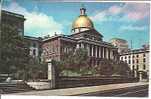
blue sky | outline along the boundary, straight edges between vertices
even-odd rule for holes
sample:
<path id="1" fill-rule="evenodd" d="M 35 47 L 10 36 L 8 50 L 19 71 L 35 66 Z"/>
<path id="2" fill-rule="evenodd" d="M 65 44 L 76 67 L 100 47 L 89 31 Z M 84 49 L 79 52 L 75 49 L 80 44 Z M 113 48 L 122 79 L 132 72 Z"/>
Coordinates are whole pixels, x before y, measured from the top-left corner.
<path id="1" fill-rule="evenodd" d="M 102 2 L 70 2 L 50 2 L 49 0 L 45 1 L 27 0 L 5 0 L 2 4 L 2 9 L 3 9 L 16 13 L 24 15 L 26 19 L 24 26 L 25 26 L 25 35 L 38 37 L 42 37 L 47 35 L 51 36 L 55 34 L 55 32 L 59 34 L 65 34 L 70 35 L 71 33 L 71 26 L 74 20 L 78 17 L 80 12 L 79 9 L 83 3 L 87 10 L 86 12 L 89 17 L 90 17 L 94 24 L 95 29 L 101 33 L 104 37 L 104 41 L 108 41 L 112 38 L 121 38 L 127 40 L 130 45 L 130 43 L 131 39 L 133 43 L 133 48 L 140 48 L 142 44 L 147 43 L 149 43 L 149 24 L 150 12 L 149 14 L 150 5 L 146 3 L 126 3 L 118 2 L 116 3 L 112 2 L 108 3 Z"/>

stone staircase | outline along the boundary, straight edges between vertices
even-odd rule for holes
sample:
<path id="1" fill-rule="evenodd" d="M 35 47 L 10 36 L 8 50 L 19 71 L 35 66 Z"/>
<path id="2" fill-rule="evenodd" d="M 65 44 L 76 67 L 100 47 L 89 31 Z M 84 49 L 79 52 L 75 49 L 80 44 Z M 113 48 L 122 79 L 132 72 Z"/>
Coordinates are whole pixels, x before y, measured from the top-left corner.
<path id="1" fill-rule="evenodd" d="M 5 94 L 16 93 L 30 91 L 34 89 L 30 87 L 25 83 L 19 83 L 21 84 L 13 83 L 0 83 L 0 94 Z"/>

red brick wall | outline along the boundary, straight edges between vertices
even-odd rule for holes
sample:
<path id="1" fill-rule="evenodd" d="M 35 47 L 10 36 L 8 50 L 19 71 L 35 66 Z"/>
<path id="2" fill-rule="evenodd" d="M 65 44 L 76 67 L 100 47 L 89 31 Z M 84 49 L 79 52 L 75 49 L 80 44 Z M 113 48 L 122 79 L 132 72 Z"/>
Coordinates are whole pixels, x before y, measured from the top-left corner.
<path id="1" fill-rule="evenodd" d="M 43 55 L 45 59 L 50 59 L 50 58 L 55 60 L 59 60 L 58 61 L 62 58 L 60 57 L 63 56 L 66 52 L 70 50 L 74 51 L 75 47 L 76 47 L 76 43 L 69 41 L 64 40 L 60 38 L 54 38 L 56 39 L 52 39 L 48 41 L 45 41 L 42 46 L 43 52 L 44 55 Z"/>

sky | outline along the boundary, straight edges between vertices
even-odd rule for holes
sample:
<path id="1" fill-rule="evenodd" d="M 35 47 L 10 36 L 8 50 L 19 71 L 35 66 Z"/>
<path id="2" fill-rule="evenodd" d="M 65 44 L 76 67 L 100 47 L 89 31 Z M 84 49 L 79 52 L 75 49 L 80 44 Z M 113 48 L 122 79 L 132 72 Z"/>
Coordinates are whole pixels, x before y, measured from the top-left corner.
<path id="1" fill-rule="evenodd" d="M 132 42 L 132 46 L 134 49 L 139 48 L 145 43 L 149 43 L 150 23 L 150 4 L 148 3 L 140 3 L 132 2 L 134 3 L 126 2 L 73 2 L 51 2 L 48 0 L 43 0 L 45 1 L 39 0 L 3 0 L 2 5 L 2 9 L 16 13 L 24 15 L 25 16 L 26 20 L 24 24 L 24 34 L 28 36 L 41 37 L 43 37 L 47 35 L 53 36 L 55 33 L 68 35 L 72 34 L 71 31 L 72 24 L 75 19 L 79 16 L 80 12 L 81 5 L 84 5 L 86 9 L 86 12 L 89 17 L 93 22 L 95 29 L 103 35 L 103 40 L 109 42 L 110 39 L 115 38 L 121 38 L 127 40 L 130 48 L 131 40 Z"/>

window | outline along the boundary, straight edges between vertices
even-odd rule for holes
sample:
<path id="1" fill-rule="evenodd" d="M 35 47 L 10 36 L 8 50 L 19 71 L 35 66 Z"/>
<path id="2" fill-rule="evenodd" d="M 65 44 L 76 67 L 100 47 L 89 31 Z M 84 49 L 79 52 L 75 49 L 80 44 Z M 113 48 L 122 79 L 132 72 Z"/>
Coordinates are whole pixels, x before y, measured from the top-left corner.
<path id="1" fill-rule="evenodd" d="M 143 66 L 144 71 L 146 68 L 145 63 Z"/>
<path id="2" fill-rule="evenodd" d="M 136 69 L 138 70 L 139 69 L 139 65 L 138 64 Z"/>
<path id="3" fill-rule="evenodd" d="M 146 56 L 144 52 L 143 57 L 145 57 Z"/>
<path id="4" fill-rule="evenodd" d="M 131 58 L 131 56 L 128 57 Z"/>
<path id="5" fill-rule="evenodd" d="M 139 60 L 137 58 L 136 62 L 139 63 Z"/>
<path id="6" fill-rule="evenodd" d="M 36 53 L 36 50 L 34 48 L 33 50 L 33 54 L 35 57 Z"/>
<path id="7" fill-rule="evenodd" d="M 133 59 L 135 57 L 133 54 Z"/>
<path id="8" fill-rule="evenodd" d="M 136 69 L 134 68 L 135 66 L 133 64 L 132 69 L 132 70 Z"/>
<path id="9" fill-rule="evenodd" d="M 125 56 L 125 59 L 127 59 L 127 56 Z"/>
<path id="10" fill-rule="evenodd" d="M 146 61 L 145 57 L 143 60 L 144 64 Z"/>
<path id="11" fill-rule="evenodd" d="M 138 58 L 139 56 L 140 55 L 135 56 Z"/>
<path id="12" fill-rule="evenodd" d="M 129 65 L 131 63 L 130 59 L 129 61 Z"/>
<path id="13" fill-rule="evenodd" d="M 21 37 L 23 34 L 23 29 L 19 28 L 18 27 L 18 32 Z"/>
<path id="14" fill-rule="evenodd" d="M 33 47 L 36 47 L 36 43 L 33 43 Z"/>
<path id="15" fill-rule="evenodd" d="M 133 65 L 135 63 L 134 59 L 133 61 Z"/>

